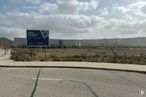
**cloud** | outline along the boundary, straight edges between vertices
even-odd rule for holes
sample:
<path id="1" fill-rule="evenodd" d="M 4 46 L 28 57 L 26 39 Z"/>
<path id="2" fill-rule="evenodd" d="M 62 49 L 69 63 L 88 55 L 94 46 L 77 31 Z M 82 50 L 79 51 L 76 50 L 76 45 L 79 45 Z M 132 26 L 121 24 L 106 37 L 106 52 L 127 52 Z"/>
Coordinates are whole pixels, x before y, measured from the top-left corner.
<path id="1" fill-rule="evenodd" d="M 103 16 L 108 16 L 109 14 L 109 10 L 108 12 L 107 8 L 104 8 L 100 10 L 99 11 L 100 14 L 98 15 Z"/>
<path id="2" fill-rule="evenodd" d="M 106 31 L 110 31 L 109 32 L 111 31 L 111 33 L 115 33 L 116 36 L 117 34 L 117 37 L 144 37 L 142 36 L 146 35 L 145 33 L 146 29 L 145 27 L 146 25 L 146 19 L 140 19 L 135 17 L 131 15 L 124 15 L 126 16 L 122 16 L 121 19 L 113 18 L 108 21 L 109 24 L 106 26 L 105 27 Z"/>
<path id="3" fill-rule="evenodd" d="M 102 17 L 101 17 L 94 15 L 86 16 L 88 15 L 83 15 L 71 14 L 73 15 L 59 14 L 44 15 L 33 13 L 14 12 L 10 12 L 5 14 L 0 14 L 0 23 L 1 29 L 0 27 L 1 32 L 1 36 L 6 36 L 12 39 L 14 37 L 25 37 L 26 35 L 26 30 L 29 29 L 34 29 L 38 30 L 49 29 L 51 34 L 51 38 L 99 38 L 107 36 L 108 37 L 112 37 L 117 35 L 119 37 L 126 36 L 126 37 L 130 35 L 131 36 L 135 36 L 136 34 L 140 36 L 141 35 L 142 36 L 146 30 L 145 25 L 146 27 L 146 20 L 141 20 L 130 15 L 127 15 L 120 18 L 122 19 L 112 18 L 108 20 Z"/>
<path id="4" fill-rule="evenodd" d="M 76 14 L 82 11 L 84 12 L 92 9 L 96 9 L 98 6 L 98 0 L 91 0 L 88 2 L 83 2 L 76 0 L 56 0 L 56 3 L 45 2 L 40 5 L 40 8 L 41 12 L 45 12 L 45 13 L 49 12 L 48 13 L 53 10 L 53 13 L 70 14 Z"/>
<path id="5" fill-rule="evenodd" d="M 55 13 L 58 9 L 58 5 L 56 4 L 51 3 L 47 2 L 44 2 L 41 4 L 40 5 L 38 8 L 41 13 Z"/>
<path id="6" fill-rule="evenodd" d="M 113 7 L 112 9 L 114 9 L 112 10 L 118 12 L 119 11 L 125 14 L 125 13 L 130 14 L 132 14 L 145 17 L 146 15 L 146 2 L 144 1 L 138 1 L 140 2 L 133 3 L 126 6 L 118 6 L 118 5 Z"/>
<path id="7" fill-rule="evenodd" d="M 51 38 L 104 38 L 117 36 L 118 37 L 122 37 L 137 36 L 135 35 L 141 36 L 145 35 L 146 29 L 146 22 L 145 18 L 146 14 L 146 2 L 144 1 L 140 1 L 133 3 L 125 5 L 122 5 L 116 4 L 110 7 L 101 6 L 99 0 L 51 0 L 53 1 L 45 0 L 11 0 L 11 3 L 15 3 L 6 10 L 3 10 L 3 12 L 0 12 L 0 29 L 1 31 L 0 35 L 8 37 L 12 39 L 14 37 L 25 37 L 26 35 L 26 30 L 29 29 L 43 30 L 48 29 L 50 30 Z M 21 4 L 16 4 L 18 3 L 23 3 Z"/>
<path id="8" fill-rule="evenodd" d="M 113 11 L 125 13 L 128 12 L 127 8 L 126 8 L 122 6 L 115 6 L 111 9 L 113 9 Z"/>
<path id="9" fill-rule="evenodd" d="M 24 35 L 25 37 L 25 31 L 28 29 L 37 29 L 39 30 L 44 29 L 48 29 L 52 32 L 57 33 L 62 36 L 64 37 L 68 37 L 72 35 L 76 36 L 82 33 L 90 32 L 94 31 L 95 28 L 103 28 L 104 25 L 106 25 L 106 21 L 104 18 L 93 15 L 92 16 L 80 15 L 44 15 L 29 13 L 21 13 L 23 12 L 17 13 L 12 13 L 10 12 L 4 15 L 0 15 L 0 24 L 1 28 L 5 28 L 6 29 L 2 31 L 4 31 L 7 33 L 11 33 L 11 37 L 23 36 Z M 15 29 L 17 30 L 14 31 L 14 29 Z M 9 30 L 6 30 L 7 29 Z M 15 32 L 15 35 L 14 33 Z"/>
<path id="10" fill-rule="evenodd" d="M 7 0 L 13 3 L 26 3 L 35 4 L 39 4 L 43 2 L 43 0 Z"/>
<path id="11" fill-rule="evenodd" d="M 145 9 L 146 11 L 146 2 L 136 2 L 138 3 L 134 3 L 128 6 L 128 10 L 132 12 L 137 15 L 146 16 Z"/>
<path id="12" fill-rule="evenodd" d="M 51 38 L 80 38 L 96 38 L 103 37 L 109 35 L 108 37 L 110 37 L 114 35 L 114 34 L 120 37 L 125 36 L 133 35 L 133 36 L 137 34 L 142 36 L 146 30 L 145 25 L 146 27 L 146 24 L 144 20 L 141 20 L 132 16 L 128 15 L 127 16 L 123 16 L 122 19 L 118 19 L 114 18 L 107 20 L 105 18 L 94 15 L 89 16 L 85 15 L 67 15 L 63 14 L 49 15 L 42 15 L 34 13 L 21 13 L 23 12 L 15 13 L 11 13 L 11 12 L 4 15 L 0 15 L 0 24 L 1 28 L 0 28 L 3 34 L 1 34 L 10 38 L 15 37 L 25 37 L 27 28 L 28 29 L 36 29 L 38 30 L 49 29 L 51 34 Z"/>

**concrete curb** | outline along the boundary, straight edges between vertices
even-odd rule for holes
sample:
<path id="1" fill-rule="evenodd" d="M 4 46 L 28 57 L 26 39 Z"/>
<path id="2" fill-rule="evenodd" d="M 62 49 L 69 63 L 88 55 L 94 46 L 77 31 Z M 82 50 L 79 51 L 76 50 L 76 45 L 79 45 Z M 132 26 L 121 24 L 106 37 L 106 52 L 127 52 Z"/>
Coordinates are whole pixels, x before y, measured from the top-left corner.
<path id="1" fill-rule="evenodd" d="M 111 68 L 104 68 L 100 67 L 102 68 L 98 67 L 89 67 L 75 66 L 16 66 L 4 65 L 0 65 L 1 68 L 65 68 L 78 69 L 94 69 L 95 71 L 95 69 L 99 70 L 103 70 L 116 71 L 130 72 L 133 72 L 146 74 L 146 71 L 133 70 L 123 69 L 117 69 L 113 68 L 115 69 Z"/>

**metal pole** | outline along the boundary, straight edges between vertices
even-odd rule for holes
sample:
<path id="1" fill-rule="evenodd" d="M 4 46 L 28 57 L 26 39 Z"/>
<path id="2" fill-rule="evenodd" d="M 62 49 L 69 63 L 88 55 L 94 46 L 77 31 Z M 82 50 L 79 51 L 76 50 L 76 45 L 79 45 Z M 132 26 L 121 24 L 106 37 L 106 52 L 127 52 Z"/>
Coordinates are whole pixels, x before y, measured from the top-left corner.
<path id="1" fill-rule="evenodd" d="M 47 57 L 47 46 L 45 49 L 45 60 Z"/>

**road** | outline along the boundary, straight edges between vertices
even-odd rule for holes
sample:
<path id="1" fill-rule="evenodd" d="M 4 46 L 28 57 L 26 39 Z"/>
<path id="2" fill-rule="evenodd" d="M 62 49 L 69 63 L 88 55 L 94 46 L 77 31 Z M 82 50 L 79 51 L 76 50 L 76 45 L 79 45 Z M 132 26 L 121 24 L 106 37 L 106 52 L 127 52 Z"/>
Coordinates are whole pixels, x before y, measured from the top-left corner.
<path id="1" fill-rule="evenodd" d="M 144 91 L 146 92 L 146 75 L 145 74 L 128 72 L 113 71 L 97 70 L 77 69 L 65 69 L 61 68 L 61 69 L 50 68 L 38 69 L 40 68 L 34 69 L 36 68 L 29 69 L 25 68 L 21 69 L 11 68 L 0 68 L 0 97 L 146 97 L 146 93 L 145 93 L 144 95 Z"/>

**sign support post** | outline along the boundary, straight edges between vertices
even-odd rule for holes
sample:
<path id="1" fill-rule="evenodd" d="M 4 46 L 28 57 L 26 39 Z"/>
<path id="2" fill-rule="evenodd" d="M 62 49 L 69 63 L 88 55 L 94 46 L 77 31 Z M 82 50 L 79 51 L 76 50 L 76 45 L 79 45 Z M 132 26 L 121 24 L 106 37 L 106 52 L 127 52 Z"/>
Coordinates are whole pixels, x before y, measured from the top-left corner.
<path id="1" fill-rule="evenodd" d="M 45 61 L 47 58 L 47 48 L 45 48 Z"/>

